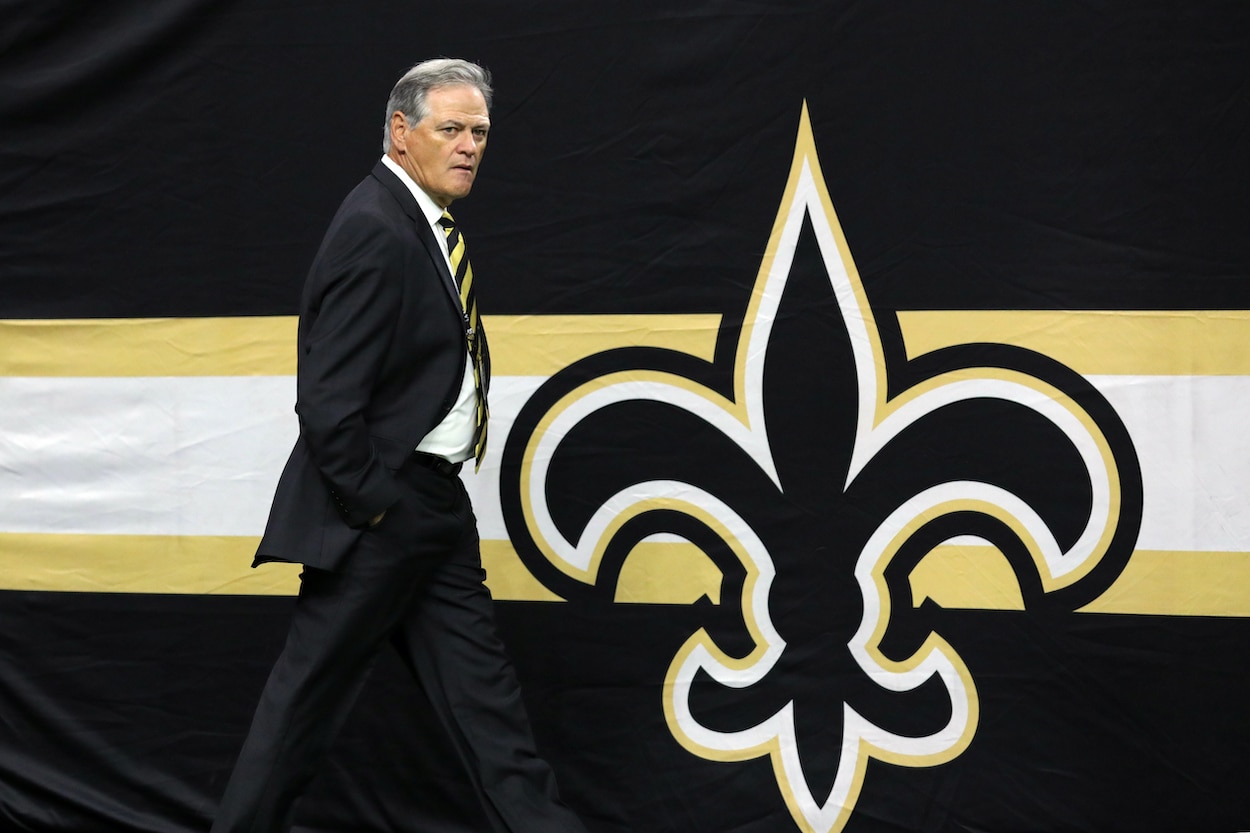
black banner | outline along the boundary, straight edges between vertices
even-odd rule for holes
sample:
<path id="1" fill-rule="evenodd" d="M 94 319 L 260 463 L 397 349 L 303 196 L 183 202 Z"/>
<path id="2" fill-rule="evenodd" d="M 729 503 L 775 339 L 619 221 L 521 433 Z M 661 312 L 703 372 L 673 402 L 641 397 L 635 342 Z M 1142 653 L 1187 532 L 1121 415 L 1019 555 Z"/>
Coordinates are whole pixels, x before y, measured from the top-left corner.
<path id="1" fill-rule="evenodd" d="M 457 219 L 472 235 L 481 309 L 504 346 L 498 456 L 475 486 L 500 616 L 541 745 L 567 798 L 595 833 L 1234 831 L 1250 829 L 1250 712 L 1245 705 L 1250 649 L 1250 448 L 1244 434 L 1250 338 L 1250 7 L 1242 3 L 472 3 L 47 2 L 0 4 L 0 503 L 0 821 L 29 833 L 206 830 L 290 614 L 284 590 L 234 592 L 253 533 L 230 509 L 236 482 L 277 478 L 266 461 L 199 451 L 201 438 L 292 417 L 234 390 L 292 370 L 235 370 L 222 333 L 294 316 L 304 273 L 335 206 L 379 157 L 386 91 L 410 64 L 441 54 L 479 60 L 496 76 L 490 150 Z M 298 815 L 302 831 L 484 830 L 415 683 L 386 655 Z M 180 335 L 154 341 L 184 355 L 183 327 L 209 322 L 207 370 L 172 369 L 134 333 L 158 318 Z M 184 491 L 130 489 L 136 459 L 173 467 Z M 173 441 L 152 439 L 143 425 L 170 417 Z M 667 327 L 706 351 L 664 341 Z"/>

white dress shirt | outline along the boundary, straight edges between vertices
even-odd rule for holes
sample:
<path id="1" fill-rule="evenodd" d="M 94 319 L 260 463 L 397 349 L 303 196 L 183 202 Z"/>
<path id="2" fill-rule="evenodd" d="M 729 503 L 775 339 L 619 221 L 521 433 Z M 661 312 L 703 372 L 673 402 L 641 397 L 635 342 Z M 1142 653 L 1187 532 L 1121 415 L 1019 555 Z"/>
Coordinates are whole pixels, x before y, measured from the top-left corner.
<path id="1" fill-rule="evenodd" d="M 471 357 L 466 353 L 465 367 L 460 389 L 455 403 L 445 418 L 418 443 L 415 450 L 439 456 L 453 463 L 468 460 L 473 456 L 473 442 L 476 425 L 476 391 Z M 450 272 L 451 268 L 445 233 L 438 221 L 444 210 L 414 182 L 404 169 L 388 156 L 383 155 L 382 162 L 392 170 L 412 193 L 422 213 L 429 224 Z"/>

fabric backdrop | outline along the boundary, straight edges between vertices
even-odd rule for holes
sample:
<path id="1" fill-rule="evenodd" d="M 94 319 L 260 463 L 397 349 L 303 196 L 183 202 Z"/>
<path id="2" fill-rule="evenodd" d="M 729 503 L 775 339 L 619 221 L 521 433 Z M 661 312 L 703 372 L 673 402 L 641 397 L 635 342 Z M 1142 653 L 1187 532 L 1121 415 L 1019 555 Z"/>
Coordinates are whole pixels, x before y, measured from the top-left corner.
<path id="1" fill-rule="evenodd" d="M 469 482 L 482 529 L 484 561 L 544 754 L 594 833 L 1225 832 L 1250 829 L 1250 445 L 1244 418 L 1250 399 L 1250 9 L 1244 2 L 703 2 L 512 2 L 6 1 L 0 19 L 0 827 L 32 833 L 206 830 L 286 625 L 297 577 L 285 567 L 247 568 L 294 432 L 294 320 L 302 277 L 335 206 L 378 158 L 386 91 L 409 64 L 439 54 L 480 60 L 497 78 L 490 147 L 473 195 L 455 208 L 471 245 L 496 366 L 491 455 Z M 297 820 L 308 832 L 482 830 L 440 733 L 426 722 L 422 691 L 384 655 Z"/>

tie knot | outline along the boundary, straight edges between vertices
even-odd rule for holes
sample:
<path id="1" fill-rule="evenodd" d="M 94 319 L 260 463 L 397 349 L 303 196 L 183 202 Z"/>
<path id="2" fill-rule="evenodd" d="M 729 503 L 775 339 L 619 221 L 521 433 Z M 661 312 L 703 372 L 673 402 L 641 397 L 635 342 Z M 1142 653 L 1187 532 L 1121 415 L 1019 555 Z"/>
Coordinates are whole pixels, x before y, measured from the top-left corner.
<path id="1" fill-rule="evenodd" d="M 450 213 L 445 210 L 437 222 L 444 228 L 445 231 L 450 231 L 455 228 L 456 224 L 454 219 Z"/>

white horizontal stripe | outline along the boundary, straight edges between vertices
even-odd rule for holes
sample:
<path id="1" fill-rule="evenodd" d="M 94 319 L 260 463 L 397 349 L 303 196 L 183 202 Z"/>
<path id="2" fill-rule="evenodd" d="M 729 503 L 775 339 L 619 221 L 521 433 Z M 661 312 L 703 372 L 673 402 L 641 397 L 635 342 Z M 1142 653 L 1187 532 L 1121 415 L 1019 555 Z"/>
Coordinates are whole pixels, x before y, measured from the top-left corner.
<path id="1" fill-rule="evenodd" d="M 0 532 L 261 536 L 278 476 L 297 435 L 294 377 L 60 377 L 52 378 L 0 377 Z M 467 465 L 465 479 L 473 498 L 482 538 L 506 539 L 498 498 L 498 457 L 516 412 L 543 381 L 541 377 L 503 377 L 492 384 L 492 447 L 488 464 L 475 476 Z"/>
<path id="2" fill-rule="evenodd" d="M 15 532 L 199 535 L 260 535 L 279 473 L 298 431 L 293 411 L 295 377 L 164 377 L 76 378 L 0 378 L 0 531 Z"/>
<path id="3" fill-rule="evenodd" d="M 1245 417 L 1250 410 L 1250 376 L 1087 376 L 1120 415 L 1136 447 L 1143 476 L 1143 519 L 1137 549 L 1173 551 L 1250 552 L 1250 434 Z"/>
<path id="4" fill-rule="evenodd" d="M 279 472 L 296 435 L 293 377 L 246 377 L 16 378 L 0 378 L 0 532 L 184 535 L 261 535 Z M 1137 449 L 1144 477 L 1145 509 L 1138 549 L 1198 551 L 1250 551 L 1250 435 L 1243 416 L 1250 408 L 1250 377 L 1097 376 L 1089 378 L 1123 418 Z M 484 539 L 507 539 L 498 498 L 498 460 L 517 413 L 545 379 L 541 377 L 496 377 L 492 383 L 491 450 L 480 474 L 465 473 Z"/>

